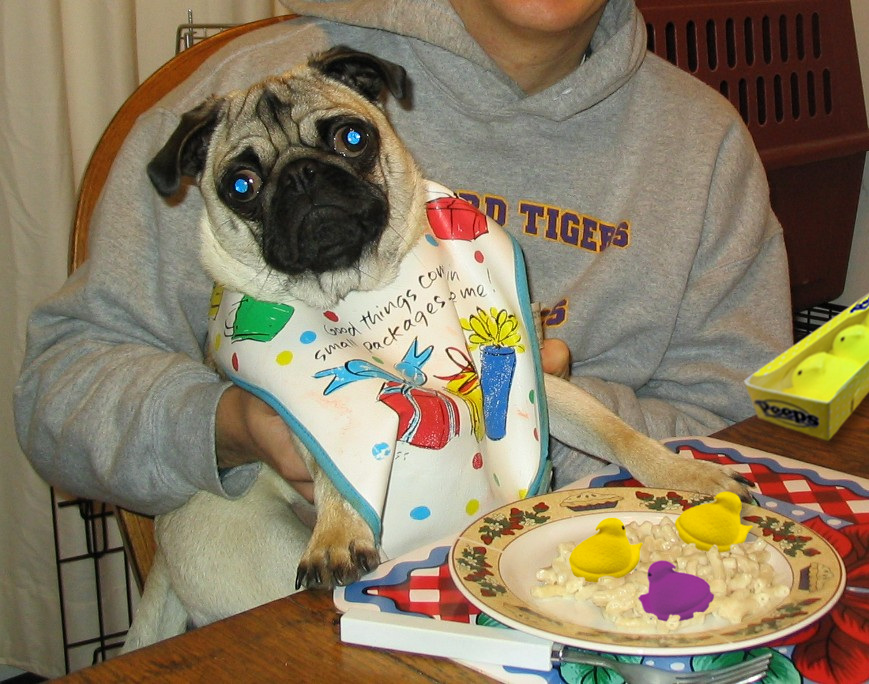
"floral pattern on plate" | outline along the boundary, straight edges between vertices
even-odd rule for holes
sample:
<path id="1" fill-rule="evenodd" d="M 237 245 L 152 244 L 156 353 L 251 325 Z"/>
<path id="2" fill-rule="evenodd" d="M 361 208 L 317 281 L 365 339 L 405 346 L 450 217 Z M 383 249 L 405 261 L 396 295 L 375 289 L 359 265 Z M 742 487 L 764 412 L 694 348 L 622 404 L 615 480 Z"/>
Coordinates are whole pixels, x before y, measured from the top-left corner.
<path id="1" fill-rule="evenodd" d="M 777 574 L 791 587 L 790 594 L 770 611 L 741 624 L 729 624 L 717 618 L 707 618 L 705 625 L 671 633 L 631 632 L 605 620 L 599 610 L 589 602 L 570 599 L 534 599 L 530 593 L 536 571 L 550 563 L 558 543 L 570 540 L 577 541 L 593 533 L 597 522 L 607 517 L 657 522 L 665 515 L 675 519 L 683 510 L 713 499 L 706 495 L 661 489 L 628 487 L 603 489 L 565 490 L 531 498 L 496 509 L 471 525 L 461 534 L 451 550 L 450 568 L 454 581 L 466 598 L 486 613 L 511 626 L 565 644 L 602 651 L 642 655 L 669 655 L 715 653 L 727 650 L 750 648 L 785 636 L 821 618 L 834 605 L 844 589 L 844 567 L 841 558 L 830 543 L 816 531 L 772 511 L 744 503 L 742 520 L 755 526 L 750 536 L 762 538 L 769 544 Z"/>

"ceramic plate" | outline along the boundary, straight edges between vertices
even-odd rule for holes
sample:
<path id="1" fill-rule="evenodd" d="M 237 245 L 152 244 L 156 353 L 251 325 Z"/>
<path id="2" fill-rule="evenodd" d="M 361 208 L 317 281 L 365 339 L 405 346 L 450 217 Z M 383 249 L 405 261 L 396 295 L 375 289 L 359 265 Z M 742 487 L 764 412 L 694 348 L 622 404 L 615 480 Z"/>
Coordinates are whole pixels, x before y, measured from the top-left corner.
<path id="1" fill-rule="evenodd" d="M 451 550 L 450 571 L 459 590 L 482 611 L 509 626 L 564 644 L 606 652 L 634 655 L 693 655 L 749 648 L 791 633 L 816 620 L 829 611 L 844 590 L 844 563 L 831 545 L 810 529 L 782 515 L 756 506 L 743 504 L 742 522 L 753 525 L 748 541 L 761 536 L 770 547 L 777 582 L 791 587 L 790 594 L 776 606 L 742 624 L 732 624 L 709 614 L 702 625 L 687 625 L 672 633 L 643 633 L 614 625 L 589 601 L 570 598 L 537 599 L 531 596 L 531 588 L 540 584 L 534 577 L 539 568 L 548 566 L 557 554 L 557 544 L 567 541 L 579 542 L 595 533 L 597 524 L 606 517 L 617 517 L 625 524 L 633 521 L 658 523 L 665 515 L 675 520 L 685 508 L 712 500 L 709 496 L 659 489 L 623 487 L 565 490 L 527 499 L 500 508 L 476 521 L 461 534 Z"/>

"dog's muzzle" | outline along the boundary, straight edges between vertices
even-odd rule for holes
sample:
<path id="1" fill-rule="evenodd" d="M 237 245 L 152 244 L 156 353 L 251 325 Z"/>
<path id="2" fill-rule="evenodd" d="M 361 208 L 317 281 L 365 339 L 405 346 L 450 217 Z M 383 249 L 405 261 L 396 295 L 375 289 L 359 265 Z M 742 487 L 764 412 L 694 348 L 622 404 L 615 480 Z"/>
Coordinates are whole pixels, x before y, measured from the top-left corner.
<path id="1" fill-rule="evenodd" d="M 273 268 L 290 275 L 306 272 L 322 273 L 355 265 L 369 247 L 379 239 L 388 219 L 388 202 L 382 191 L 339 166 L 311 158 L 300 158 L 289 163 L 280 171 L 268 215 L 263 227 L 263 252 L 266 262 Z"/>

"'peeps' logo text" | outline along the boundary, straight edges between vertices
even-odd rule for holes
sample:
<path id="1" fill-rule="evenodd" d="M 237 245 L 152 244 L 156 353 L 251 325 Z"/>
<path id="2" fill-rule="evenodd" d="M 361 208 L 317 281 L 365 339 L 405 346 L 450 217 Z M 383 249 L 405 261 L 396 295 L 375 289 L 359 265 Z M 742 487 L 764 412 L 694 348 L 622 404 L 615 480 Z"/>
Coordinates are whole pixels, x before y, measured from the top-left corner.
<path id="1" fill-rule="evenodd" d="M 851 313 L 864 310 L 869 309 L 869 296 L 864 300 L 854 305 L 850 311 Z"/>
<path id="2" fill-rule="evenodd" d="M 763 411 L 765 416 L 773 419 L 795 424 L 799 427 L 810 428 L 819 426 L 819 419 L 815 416 L 805 411 L 801 408 L 795 405 L 784 402 L 771 400 L 759 400 L 754 403 Z"/>

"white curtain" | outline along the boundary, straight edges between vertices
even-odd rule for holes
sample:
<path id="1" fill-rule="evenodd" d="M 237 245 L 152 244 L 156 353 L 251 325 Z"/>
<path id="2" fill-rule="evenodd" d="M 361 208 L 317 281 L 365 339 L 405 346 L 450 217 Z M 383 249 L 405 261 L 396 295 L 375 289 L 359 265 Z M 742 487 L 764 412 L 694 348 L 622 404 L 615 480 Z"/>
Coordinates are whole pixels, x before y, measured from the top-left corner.
<path id="1" fill-rule="evenodd" d="M 274 0 L 0 0 L 0 287 L 7 293 L 0 298 L 0 333 L 4 352 L 0 358 L 0 607 L 0 663 L 53 677 L 63 673 L 65 667 L 49 488 L 35 474 L 18 448 L 12 421 L 11 395 L 23 354 L 26 319 L 35 303 L 58 287 L 65 278 L 69 235 L 79 183 L 91 152 L 114 112 L 140 82 L 174 54 L 175 28 L 186 21 L 189 7 L 197 23 L 241 23 L 283 12 Z M 92 564 L 71 564 L 63 579 L 69 642 L 89 638 L 99 628 Z M 121 565 L 101 579 L 106 620 L 123 623 L 127 615 Z M 75 509 L 59 515 L 62 557 L 85 552 L 84 526 Z M 93 646 L 71 655 L 71 670 L 89 664 Z M 107 630 L 126 626 L 106 624 Z"/>

